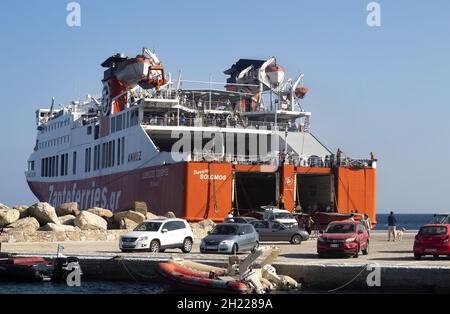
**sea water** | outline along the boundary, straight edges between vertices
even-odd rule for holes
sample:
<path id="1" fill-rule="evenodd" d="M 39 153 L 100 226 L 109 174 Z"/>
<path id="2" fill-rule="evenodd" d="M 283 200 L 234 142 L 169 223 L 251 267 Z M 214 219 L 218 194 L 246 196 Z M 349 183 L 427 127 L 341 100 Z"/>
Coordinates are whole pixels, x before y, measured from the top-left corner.
<path id="1" fill-rule="evenodd" d="M 68 285 L 61 283 L 45 282 L 39 283 L 18 283 L 0 282 L 0 294 L 155 294 L 166 293 L 170 291 L 169 287 L 165 285 L 153 283 L 114 282 L 106 281 L 82 281 L 81 286 L 77 287 L 69 287 Z"/>
<path id="2" fill-rule="evenodd" d="M 393 214 L 396 218 L 397 222 L 397 228 L 404 228 L 407 230 L 417 230 L 423 225 L 430 222 L 433 218 L 433 214 Z M 390 214 L 377 214 L 377 225 L 375 230 L 387 230 L 388 228 L 387 219 Z"/>

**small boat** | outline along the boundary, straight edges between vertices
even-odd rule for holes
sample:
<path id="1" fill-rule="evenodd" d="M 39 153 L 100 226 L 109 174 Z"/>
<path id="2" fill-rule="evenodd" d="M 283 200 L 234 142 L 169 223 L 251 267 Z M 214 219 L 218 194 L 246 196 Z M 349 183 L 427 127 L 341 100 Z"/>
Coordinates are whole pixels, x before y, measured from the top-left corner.
<path id="1" fill-rule="evenodd" d="M 21 282 L 37 282 L 50 281 L 61 282 L 65 280 L 73 268 L 73 266 L 79 267 L 78 259 L 74 257 L 59 257 L 54 260 L 47 259 L 40 257 L 27 257 L 5 256 L 0 258 L 0 281 Z M 72 267 L 67 267 L 73 262 Z"/>
<path id="2" fill-rule="evenodd" d="M 210 274 L 192 270 L 174 263 L 159 263 L 158 265 L 157 272 L 164 280 L 175 287 L 190 291 L 194 291 L 202 293 L 218 293 L 241 294 L 246 294 L 250 292 L 249 287 L 244 283 L 232 277 L 224 277 L 214 276 L 213 273 Z"/>
<path id="3" fill-rule="evenodd" d="M 51 280 L 52 275 L 53 271 L 53 266 L 50 262 L 43 258 L 37 257 L 11 257 L 7 258 L 0 258 L 0 281 L 34 282 L 47 281 Z"/>

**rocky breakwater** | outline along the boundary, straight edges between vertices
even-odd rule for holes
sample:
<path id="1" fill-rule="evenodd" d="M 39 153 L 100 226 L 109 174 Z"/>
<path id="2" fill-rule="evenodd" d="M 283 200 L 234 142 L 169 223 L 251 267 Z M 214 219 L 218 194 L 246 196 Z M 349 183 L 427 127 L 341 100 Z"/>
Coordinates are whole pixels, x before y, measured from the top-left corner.
<path id="1" fill-rule="evenodd" d="M 162 218 L 175 218 L 174 213 L 169 211 L 163 216 L 158 216 L 148 211 L 147 204 L 143 202 L 134 202 L 133 206 L 123 211 L 115 213 L 108 209 L 95 207 L 80 212 L 76 203 L 66 203 L 56 208 L 47 203 L 41 202 L 29 206 L 20 205 L 9 207 L 0 203 L 0 228 L 2 232 L 0 236 L 0 242 L 51 242 L 74 241 L 95 241 L 118 240 L 120 236 L 129 230 L 133 229 L 140 223 L 147 219 Z M 193 230 L 195 238 L 203 238 L 216 225 L 210 220 L 204 220 L 200 222 L 190 224 Z"/>

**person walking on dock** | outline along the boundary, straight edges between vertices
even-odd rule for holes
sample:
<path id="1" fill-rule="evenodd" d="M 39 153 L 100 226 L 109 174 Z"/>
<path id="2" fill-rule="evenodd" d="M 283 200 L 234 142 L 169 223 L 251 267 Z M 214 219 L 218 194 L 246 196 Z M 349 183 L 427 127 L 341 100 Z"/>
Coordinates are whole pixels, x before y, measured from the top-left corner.
<path id="1" fill-rule="evenodd" d="M 393 240 L 395 243 L 396 237 L 396 229 L 397 221 L 394 215 L 394 213 L 395 212 L 391 211 L 389 216 L 388 217 L 388 241 L 389 243 L 391 236 L 391 232 L 393 236 Z"/>
<path id="2" fill-rule="evenodd" d="M 370 219 L 368 214 L 364 214 L 363 219 L 362 218 L 361 222 L 366 228 L 368 232 L 370 238 L 370 234 L 372 226 Z"/>
<path id="3" fill-rule="evenodd" d="M 311 235 L 313 224 L 314 226 L 314 221 L 310 215 L 305 219 L 305 232 L 306 230 L 308 234 Z"/>

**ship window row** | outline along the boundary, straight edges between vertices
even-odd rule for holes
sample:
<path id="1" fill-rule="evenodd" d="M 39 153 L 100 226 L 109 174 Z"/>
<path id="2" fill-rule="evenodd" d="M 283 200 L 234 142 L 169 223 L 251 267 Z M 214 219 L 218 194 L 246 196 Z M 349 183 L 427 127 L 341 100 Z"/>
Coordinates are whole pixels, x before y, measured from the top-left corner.
<path id="1" fill-rule="evenodd" d="M 105 143 L 99 144 L 94 146 L 94 152 L 93 156 L 94 160 L 93 165 L 93 171 L 109 168 L 118 165 L 124 164 L 125 138 L 123 137 L 116 140 L 109 141 Z M 86 149 L 85 160 L 85 167 L 85 171 L 89 173 L 91 166 L 91 154 Z"/>
<path id="2" fill-rule="evenodd" d="M 42 128 L 42 133 L 52 131 L 69 125 L 70 123 L 70 118 L 67 118 L 62 121 L 55 122 L 47 125 Z"/>
<path id="3" fill-rule="evenodd" d="M 41 177 L 51 177 L 66 176 L 68 173 L 68 153 L 44 158 L 41 159 Z M 31 167 L 34 171 L 34 163 L 33 161 Z"/>
<path id="4" fill-rule="evenodd" d="M 125 138 L 124 137 L 94 146 L 93 163 L 93 170 L 98 170 L 112 167 L 123 164 L 125 159 Z M 43 158 L 41 160 L 41 177 L 50 177 L 67 176 L 69 168 L 69 153 Z M 92 168 L 92 148 L 90 147 L 85 149 L 85 173 L 90 172 Z M 72 154 L 72 174 L 76 176 L 77 168 L 77 153 L 75 150 Z M 34 171 L 34 161 L 30 161 L 28 164 L 29 171 Z"/>
<path id="5" fill-rule="evenodd" d="M 111 118 L 111 122 L 110 126 L 111 132 L 112 133 L 118 132 L 124 129 L 137 125 L 139 122 L 139 113 L 138 109 L 133 109 L 133 110 L 118 114 L 112 117 Z"/>
<path id="6" fill-rule="evenodd" d="M 65 135 L 67 136 L 64 136 L 52 139 L 39 143 L 38 144 L 38 149 L 43 149 L 56 146 L 59 145 L 61 145 L 65 143 L 68 143 L 70 138 L 69 139 L 69 135 Z"/>

